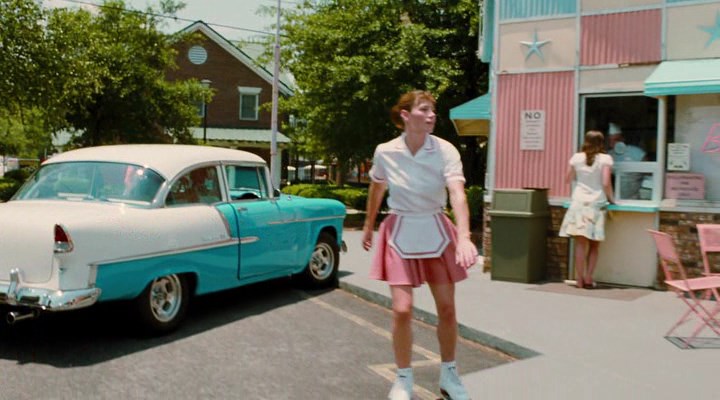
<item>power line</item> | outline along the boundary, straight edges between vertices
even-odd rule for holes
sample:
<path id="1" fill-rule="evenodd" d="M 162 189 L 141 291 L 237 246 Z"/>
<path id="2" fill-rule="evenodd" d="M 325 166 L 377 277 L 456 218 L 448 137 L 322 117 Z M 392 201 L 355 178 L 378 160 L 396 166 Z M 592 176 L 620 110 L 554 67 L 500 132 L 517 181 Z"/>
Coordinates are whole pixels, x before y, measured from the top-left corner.
<path id="1" fill-rule="evenodd" d="M 199 20 L 195 19 L 191 19 L 175 16 L 136 10 L 132 9 L 118 7 L 78 0 L 60 0 L 65 2 L 92 6 L 100 8 L 116 10 L 123 12 L 156 17 L 178 21 L 193 23 Z M 257 30 L 239 27 L 238 26 L 202 21 L 208 25 L 215 27 L 230 29 L 255 33 L 266 35 L 274 35 L 274 33 L 272 32 Z"/>

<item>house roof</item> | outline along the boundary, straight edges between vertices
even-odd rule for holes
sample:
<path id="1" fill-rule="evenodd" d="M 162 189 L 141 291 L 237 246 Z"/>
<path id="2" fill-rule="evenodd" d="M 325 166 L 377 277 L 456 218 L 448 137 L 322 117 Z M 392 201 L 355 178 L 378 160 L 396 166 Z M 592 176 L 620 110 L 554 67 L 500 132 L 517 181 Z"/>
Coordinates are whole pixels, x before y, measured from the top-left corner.
<path id="1" fill-rule="evenodd" d="M 271 143 L 272 137 L 272 131 L 269 129 L 258 129 L 218 128 L 208 127 L 205 131 L 203 127 L 191 127 L 190 130 L 194 138 L 200 140 L 204 138 L 205 133 L 207 140 L 229 141 L 233 141 L 251 143 Z M 276 143 L 290 143 L 291 141 L 288 137 L 277 131 Z"/>
<path id="2" fill-rule="evenodd" d="M 187 34 L 199 31 L 212 40 L 231 55 L 249 68 L 259 76 L 271 84 L 273 83 L 273 76 L 272 72 L 273 67 L 272 63 L 268 66 L 261 65 L 257 60 L 257 54 L 253 56 L 225 38 L 200 19 L 179 32 Z M 278 89 L 281 94 L 289 96 L 293 94 L 294 88 L 293 82 L 281 73 L 278 79 Z"/>

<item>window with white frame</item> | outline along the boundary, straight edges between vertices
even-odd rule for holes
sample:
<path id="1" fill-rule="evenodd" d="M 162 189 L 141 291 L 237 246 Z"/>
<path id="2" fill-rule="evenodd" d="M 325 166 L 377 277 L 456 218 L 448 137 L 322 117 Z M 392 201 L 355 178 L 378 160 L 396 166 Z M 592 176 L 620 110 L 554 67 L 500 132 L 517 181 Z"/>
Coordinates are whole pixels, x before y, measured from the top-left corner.
<path id="1" fill-rule="evenodd" d="M 259 116 L 259 96 L 262 88 L 248 87 L 238 87 L 239 97 L 239 116 L 241 120 L 258 120 Z"/>
<path id="2" fill-rule="evenodd" d="M 665 136 L 660 141 L 658 123 L 666 114 L 670 120 L 674 114 L 674 103 L 669 103 L 667 113 L 659 113 L 659 100 L 639 93 L 631 94 L 618 94 L 586 95 L 582 97 L 582 113 L 580 135 L 578 146 L 582 145 L 584 133 L 590 130 L 600 130 L 606 137 L 607 153 L 613 157 L 613 186 L 616 200 L 643 200 L 657 202 L 661 201 L 664 175 L 664 168 L 658 160 L 658 143 L 671 142 L 674 137 L 673 122 L 668 120 Z"/>

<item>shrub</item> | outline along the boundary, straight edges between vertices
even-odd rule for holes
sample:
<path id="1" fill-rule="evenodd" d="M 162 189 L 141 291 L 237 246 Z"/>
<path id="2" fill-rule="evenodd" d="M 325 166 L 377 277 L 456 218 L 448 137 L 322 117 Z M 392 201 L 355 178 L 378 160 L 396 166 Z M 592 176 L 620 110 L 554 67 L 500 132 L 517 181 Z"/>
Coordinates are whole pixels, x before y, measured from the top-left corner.
<path id="1" fill-rule="evenodd" d="M 23 182 L 10 179 L 6 179 L 0 178 L 0 201 L 6 201 L 10 199 L 20 187 Z"/>
<path id="2" fill-rule="evenodd" d="M 340 188 L 334 185 L 320 184 L 295 184 L 284 187 L 282 191 L 284 194 L 296 195 L 309 198 L 330 198 L 343 202 L 346 206 L 364 211 L 367 197 L 367 188 L 356 188 L 350 187 Z"/>
<path id="3" fill-rule="evenodd" d="M 355 188 L 338 188 L 333 191 L 339 198 L 343 203 L 352 208 L 358 210 L 365 210 L 367 202 L 367 189 Z"/>

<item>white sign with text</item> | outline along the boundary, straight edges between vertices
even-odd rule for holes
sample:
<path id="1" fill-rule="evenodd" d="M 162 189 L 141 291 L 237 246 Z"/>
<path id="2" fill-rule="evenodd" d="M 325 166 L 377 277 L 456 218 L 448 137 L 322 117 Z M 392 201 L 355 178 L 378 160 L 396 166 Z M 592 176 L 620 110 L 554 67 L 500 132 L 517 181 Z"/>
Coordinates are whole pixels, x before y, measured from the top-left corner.
<path id="1" fill-rule="evenodd" d="M 544 150 L 545 138 L 545 110 L 521 110 L 521 117 L 520 142 L 520 150 Z"/>
<path id="2" fill-rule="evenodd" d="M 690 171 L 690 144 L 686 143 L 668 143 L 667 164 L 667 171 Z"/>

